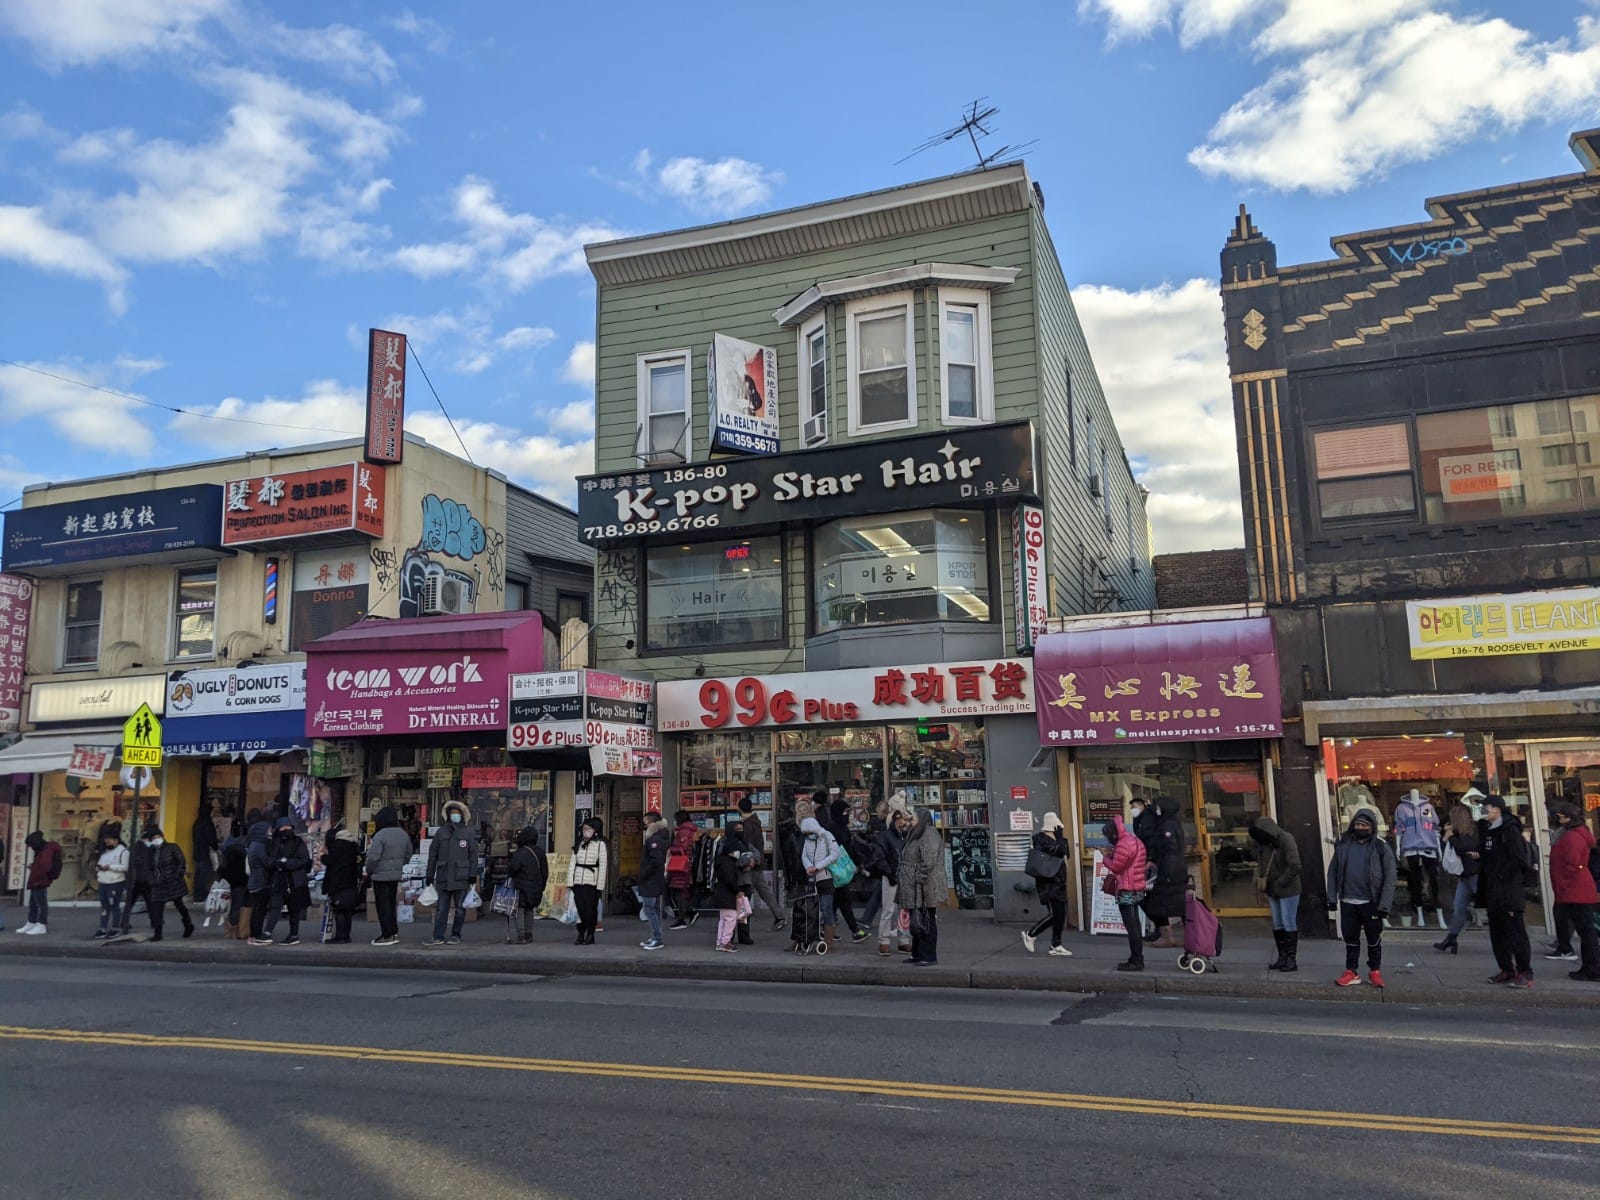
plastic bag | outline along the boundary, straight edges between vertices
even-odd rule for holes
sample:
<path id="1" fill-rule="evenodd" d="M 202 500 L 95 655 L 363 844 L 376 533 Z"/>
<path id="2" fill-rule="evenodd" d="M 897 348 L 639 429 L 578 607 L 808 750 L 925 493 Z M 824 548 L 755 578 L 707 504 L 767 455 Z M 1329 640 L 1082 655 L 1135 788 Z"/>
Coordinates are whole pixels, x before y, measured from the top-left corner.
<path id="1" fill-rule="evenodd" d="M 438 904 L 439 896 L 437 890 L 433 884 L 427 884 L 417 899 L 417 904 L 426 907 L 433 907 Z"/>
<path id="2" fill-rule="evenodd" d="M 493 893 L 491 903 L 491 910 L 509 917 L 515 914 L 520 906 L 520 896 L 517 890 L 509 883 L 502 883 L 496 887 Z"/>
<path id="3" fill-rule="evenodd" d="M 574 900 L 569 892 L 566 899 L 565 906 L 554 914 L 556 919 L 563 924 L 569 925 L 576 924 L 578 916 Z"/>
<path id="4" fill-rule="evenodd" d="M 469 910 L 481 908 L 483 903 L 475 884 L 471 884 L 463 900 L 461 905 L 464 910 Z"/>
<path id="5" fill-rule="evenodd" d="M 227 882 L 219 880 L 211 885 L 206 897 L 204 907 L 205 913 L 214 914 L 227 912 L 231 903 L 231 888 Z"/>

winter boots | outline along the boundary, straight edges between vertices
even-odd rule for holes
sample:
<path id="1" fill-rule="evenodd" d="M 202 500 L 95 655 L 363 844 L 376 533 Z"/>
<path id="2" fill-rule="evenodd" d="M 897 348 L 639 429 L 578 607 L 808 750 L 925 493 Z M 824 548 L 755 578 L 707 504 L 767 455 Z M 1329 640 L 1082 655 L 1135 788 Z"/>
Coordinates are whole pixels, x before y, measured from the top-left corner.
<path id="1" fill-rule="evenodd" d="M 824 925 L 822 929 L 823 938 L 830 947 L 833 945 L 836 939 L 836 925 Z"/>
<path id="2" fill-rule="evenodd" d="M 1297 971 L 1297 963 L 1298 931 L 1274 930 L 1274 939 L 1278 954 L 1269 965 L 1269 970 L 1288 972 Z"/>

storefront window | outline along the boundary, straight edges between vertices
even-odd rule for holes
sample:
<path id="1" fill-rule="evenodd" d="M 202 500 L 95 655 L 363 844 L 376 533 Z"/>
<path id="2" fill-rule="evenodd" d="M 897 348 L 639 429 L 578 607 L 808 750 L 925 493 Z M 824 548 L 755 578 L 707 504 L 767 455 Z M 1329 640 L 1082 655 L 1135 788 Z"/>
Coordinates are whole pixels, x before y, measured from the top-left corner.
<path id="1" fill-rule="evenodd" d="M 952 893 L 960 909 L 987 909 L 993 907 L 992 855 L 987 798 L 985 730 L 978 722 L 949 721 L 902 724 L 889 727 L 890 794 L 901 793 L 912 806 L 930 808 L 937 823 L 944 828 Z"/>
<path id="2" fill-rule="evenodd" d="M 162 799 L 155 782 L 140 789 L 137 814 L 133 812 L 134 792 L 122 784 L 119 772 L 109 771 L 98 779 L 79 779 L 58 771 L 40 776 L 38 827 L 47 839 L 58 842 L 62 846 L 63 872 L 49 891 L 51 900 L 92 899 L 98 894 L 95 867 L 98 860 L 99 831 L 103 821 L 116 820 L 122 823 L 124 840 L 131 842 L 146 821 L 159 819 Z M 187 838 L 182 839 L 187 854 Z"/>
<path id="3" fill-rule="evenodd" d="M 647 553 L 646 646 L 649 651 L 671 652 L 691 648 L 746 647 L 783 641 L 783 564 L 780 538 L 774 536 L 691 545 L 651 547 Z"/>
<path id="4" fill-rule="evenodd" d="M 816 629 L 818 633 L 848 627 L 930 621 L 990 621 L 989 557 L 986 521 L 982 513 L 936 510 L 848 519 L 818 527 L 813 540 Z"/>
<path id="5" fill-rule="evenodd" d="M 710 813 L 735 809 L 741 799 L 749 798 L 757 809 L 771 809 L 773 773 L 771 735 L 765 732 L 707 733 L 686 735 L 679 742 L 680 768 L 679 806 L 685 810 Z"/>
<path id="6" fill-rule="evenodd" d="M 1584 511 L 1596 506 L 1596 475 L 1600 470 L 1596 442 L 1600 437 L 1596 398 L 1549 400 L 1417 416 L 1417 437 L 1427 518 L 1430 523 L 1450 523 L 1543 513 Z"/>
<path id="7" fill-rule="evenodd" d="M 1084 852 L 1109 845 L 1102 833 L 1103 825 L 1115 816 L 1131 821 L 1130 805 L 1135 800 L 1148 804 L 1163 794 L 1183 804 L 1186 843 L 1194 846 L 1197 832 L 1188 804 L 1191 793 L 1191 761 L 1186 758 L 1164 757 L 1150 752 L 1101 756 L 1085 754 L 1079 760 L 1081 787 L 1081 816 Z"/>

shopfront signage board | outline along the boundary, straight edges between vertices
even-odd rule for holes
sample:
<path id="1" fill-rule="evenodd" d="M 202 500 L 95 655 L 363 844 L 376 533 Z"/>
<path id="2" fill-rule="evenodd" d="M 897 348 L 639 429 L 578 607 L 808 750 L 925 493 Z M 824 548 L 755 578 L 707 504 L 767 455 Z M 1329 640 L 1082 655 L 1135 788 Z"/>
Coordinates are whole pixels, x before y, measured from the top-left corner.
<path id="1" fill-rule="evenodd" d="M 307 671 L 308 732 L 317 737 L 359 736 L 505 728 L 507 683 L 515 649 L 461 649 L 377 652 L 317 651 L 309 657 Z M 526 657 L 537 662 L 537 648 L 528 648 Z"/>
<path id="2" fill-rule="evenodd" d="M 1046 582 L 1046 553 L 1043 509 L 1033 505 L 1019 505 L 1012 512 L 1012 545 L 1013 585 L 1015 600 L 1015 648 L 1020 653 L 1028 651 L 1047 627 L 1049 616 Z"/>
<path id="3" fill-rule="evenodd" d="M 122 754 L 123 767 L 146 767 L 154 768 L 162 766 L 162 723 L 148 706 L 142 704 L 124 724 Z"/>
<path id="4" fill-rule="evenodd" d="M 850 443 L 788 454 L 584 477 L 579 480 L 579 534 L 588 544 L 681 540 L 686 533 L 774 526 L 787 522 L 820 522 L 851 516 L 883 514 L 932 507 L 1016 501 L 1036 495 L 1035 434 L 1030 422 L 952 429 L 900 439 Z"/>
<path id="5" fill-rule="evenodd" d="M 366 431 L 364 456 L 367 462 L 375 464 L 399 464 L 403 458 L 407 352 L 407 335 L 370 328 L 367 382 Z"/>
<path id="6" fill-rule="evenodd" d="M 112 747 L 75 745 L 69 763 L 66 774 L 71 777 L 93 780 L 100 780 L 109 768 L 114 751 Z"/>
<path id="7" fill-rule="evenodd" d="M 10 818 L 6 851 L 7 856 L 6 887 L 14 891 L 20 889 L 24 882 L 28 849 L 25 843 L 32 811 L 28 806 L 16 805 L 10 807 Z"/>
<path id="8" fill-rule="evenodd" d="M 385 468 L 365 463 L 350 463 L 231 480 L 226 483 L 222 541 L 227 546 L 286 541 L 316 535 L 348 532 L 381 539 L 384 533 Z"/>
<path id="9" fill-rule="evenodd" d="M 507 737 L 508 748 L 519 750 L 588 747 L 611 747 L 621 749 L 653 749 L 655 745 L 652 715 L 656 686 L 653 682 L 602 671 L 585 669 L 515 675 L 510 680 L 510 715 Z"/>
<path id="10" fill-rule="evenodd" d="M 123 719 L 145 704 L 159 713 L 165 704 L 167 675 L 156 674 L 75 681 L 41 682 L 32 685 L 29 695 L 29 720 L 33 725 L 87 724 Z"/>
<path id="11" fill-rule="evenodd" d="M 1600 588 L 1573 588 L 1519 593 L 1464 597 L 1438 601 L 1411 601 L 1405 606 L 1411 659 L 1445 659 L 1600 649 Z"/>
<path id="12" fill-rule="evenodd" d="M 0 560 L 7 572 L 26 571 L 29 575 L 62 574 L 86 565 L 102 568 L 124 562 L 171 560 L 184 551 L 199 549 L 221 550 L 222 486 L 217 484 L 198 484 L 183 487 L 140 491 L 12 510 L 3 514 L 4 528 Z"/>
<path id="13" fill-rule="evenodd" d="M 283 751 L 304 746 L 308 740 L 305 733 L 306 669 L 304 661 L 288 661 L 279 663 L 175 672 L 168 677 L 166 710 L 165 753 L 178 757 L 213 757 Z"/>
<path id="14" fill-rule="evenodd" d="M 455 767 L 433 767 L 427 768 L 424 778 L 424 786 L 430 789 L 442 789 L 454 787 L 455 781 Z M 463 781 L 463 787 L 469 786 Z"/>
<path id="15" fill-rule="evenodd" d="M 917 663 L 894 667 L 662 682 L 657 685 L 658 724 L 662 732 L 846 724 L 862 722 L 955 718 L 1033 712 L 1034 694 L 1030 659 L 1006 658 L 954 663 Z"/>
<path id="16" fill-rule="evenodd" d="M 472 790 L 499 789 L 504 790 L 515 790 L 518 785 L 518 771 L 515 766 L 507 767 L 463 767 L 461 773 L 461 785 L 463 789 Z"/>
<path id="17" fill-rule="evenodd" d="M 706 369 L 711 420 L 711 443 L 713 450 L 750 455 L 776 455 L 779 449 L 778 392 L 778 363 L 776 350 L 717 333 L 708 349 Z"/>
<path id="18" fill-rule="evenodd" d="M 657 750 L 597 744 L 589 748 L 591 768 L 595 775 L 659 778 L 661 773 L 661 756 Z"/>
<path id="19" fill-rule="evenodd" d="M 20 727 L 22 694 L 33 592 L 33 581 L 19 576 L 0 574 L 0 734 L 17 732 Z"/>
<path id="20" fill-rule="evenodd" d="M 1282 727 L 1281 695 L 1276 651 L 1270 617 L 1117 627 L 1048 634 L 1039 639 L 1033 660 L 1040 736 L 1042 745 L 1108 745 L 1142 741 L 1207 741 L 1280 736 Z"/>

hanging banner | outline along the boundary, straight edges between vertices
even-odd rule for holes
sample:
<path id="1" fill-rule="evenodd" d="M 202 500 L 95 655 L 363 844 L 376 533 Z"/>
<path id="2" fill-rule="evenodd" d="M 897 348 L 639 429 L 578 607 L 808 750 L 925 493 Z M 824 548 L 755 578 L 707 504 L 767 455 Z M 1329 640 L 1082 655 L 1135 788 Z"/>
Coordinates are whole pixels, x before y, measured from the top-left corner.
<path id="1" fill-rule="evenodd" d="M 779 429 L 777 403 L 777 351 L 722 334 L 715 334 L 707 354 L 707 377 L 711 417 L 711 446 L 715 450 L 753 455 L 773 455 L 779 452 Z"/>
<path id="2" fill-rule="evenodd" d="M 1125 936 L 1125 929 L 1115 897 L 1102 892 L 1102 882 L 1108 875 L 1103 855 L 1098 849 L 1093 854 L 1092 902 L 1090 931 L 1091 935 L 1107 934 L 1117 936 Z"/>
<path id="3" fill-rule="evenodd" d="M 70 777 L 94 780 L 99 780 L 109 768 L 115 747 L 103 746 L 74 745 L 72 754 L 66 774 Z"/>
<path id="4" fill-rule="evenodd" d="M 28 579 L 11 575 L 0 575 L 0 734 L 16 732 L 20 727 L 22 690 L 34 584 Z"/>
<path id="5" fill-rule="evenodd" d="M 1015 648 L 1019 654 L 1026 652 L 1045 631 L 1049 615 L 1045 584 L 1046 575 L 1045 554 L 1044 511 L 1040 507 L 1024 504 L 1014 508 L 1012 517 L 1013 583 L 1016 609 Z"/>
<path id="6" fill-rule="evenodd" d="M 403 431 L 406 379 L 406 335 L 370 328 L 367 386 L 366 434 L 364 455 L 367 462 L 378 464 L 400 464 L 403 456 Z"/>

